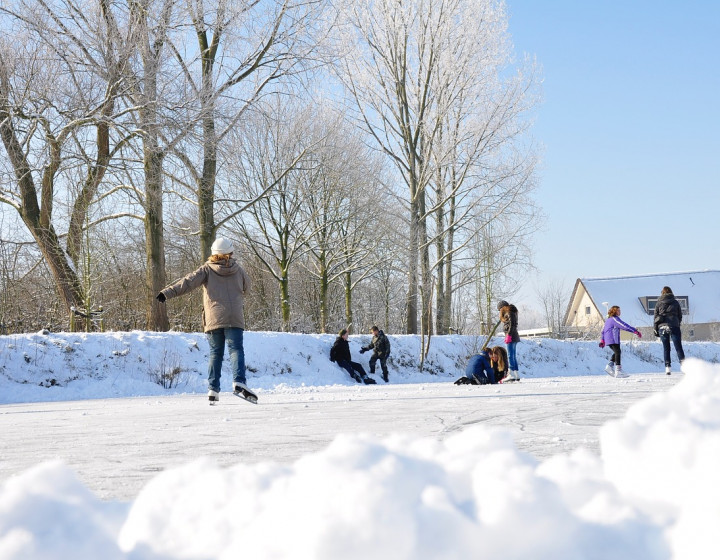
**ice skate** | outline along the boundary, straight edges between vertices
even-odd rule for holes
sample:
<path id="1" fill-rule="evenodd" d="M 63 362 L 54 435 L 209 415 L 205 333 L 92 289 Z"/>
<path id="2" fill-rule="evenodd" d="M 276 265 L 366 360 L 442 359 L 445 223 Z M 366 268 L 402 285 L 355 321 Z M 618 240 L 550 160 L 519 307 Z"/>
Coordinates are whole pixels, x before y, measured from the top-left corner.
<path id="1" fill-rule="evenodd" d="M 244 383 L 240 382 L 233 382 L 233 394 L 245 400 L 254 404 L 257 404 L 258 398 L 256 394 L 247 387 Z"/>

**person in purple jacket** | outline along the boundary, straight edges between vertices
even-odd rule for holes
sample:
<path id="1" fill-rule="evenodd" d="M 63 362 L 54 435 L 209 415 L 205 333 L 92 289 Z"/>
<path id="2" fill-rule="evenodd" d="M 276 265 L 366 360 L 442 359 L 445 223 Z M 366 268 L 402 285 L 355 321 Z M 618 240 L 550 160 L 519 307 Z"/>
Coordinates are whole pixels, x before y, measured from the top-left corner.
<path id="1" fill-rule="evenodd" d="M 608 311 L 608 317 L 605 322 L 602 332 L 601 339 L 599 346 L 603 349 L 606 345 L 614 352 L 605 368 L 606 373 L 614 377 L 627 377 L 622 371 L 621 362 L 620 329 L 635 334 L 639 337 L 642 336 L 640 332 L 620 319 L 621 311 L 619 306 L 612 306 Z"/>

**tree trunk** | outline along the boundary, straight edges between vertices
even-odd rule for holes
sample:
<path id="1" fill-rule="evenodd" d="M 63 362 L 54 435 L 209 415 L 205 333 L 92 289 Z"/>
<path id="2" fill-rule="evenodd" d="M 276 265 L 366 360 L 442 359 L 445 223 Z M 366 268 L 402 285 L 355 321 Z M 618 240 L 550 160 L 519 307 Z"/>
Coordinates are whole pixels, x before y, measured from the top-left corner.
<path id="1" fill-rule="evenodd" d="M 158 331 L 167 331 L 169 327 L 166 305 L 159 303 L 154 297 L 166 284 L 166 273 L 164 247 L 163 184 L 163 175 L 164 153 L 160 145 L 160 135 L 158 81 L 160 74 L 161 55 L 167 31 L 167 21 L 163 21 L 152 39 L 150 35 L 151 26 L 148 21 L 148 13 L 142 10 L 142 6 L 134 4 L 133 9 L 137 11 L 136 15 L 144 24 L 144 35 L 141 40 L 140 50 L 143 64 L 142 89 L 140 96 L 142 107 L 139 112 L 139 127 L 142 131 L 145 192 L 145 214 L 144 218 L 146 257 L 146 296 L 148 304 L 147 319 L 147 329 Z M 169 17 L 170 11 L 164 11 L 165 17 Z"/>
<path id="2" fill-rule="evenodd" d="M 203 261 L 208 259 L 211 253 L 211 247 L 216 235 L 217 229 L 214 214 L 215 183 L 217 163 L 215 129 L 214 118 L 206 115 L 203 119 L 203 148 L 204 152 L 203 163 L 203 169 L 198 190 L 198 204 L 201 253 Z"/>
<path id="3" fill-rule="evenodd" d="M 214 64 L 221 33 L 217 29 L 213 37 L 212 43 L 208 44 L 207 33 L 206 29 L 198 28 L 197 34 L 202 60 L 202 77 L 201 108 L 203 136 L 203 168 L 198 189 L 198 201 L 201 253 L 203 260 L 209 258 L 211 251 L 211 246 L 215 238 L 217 230 L 214 212 L 215 184 L 217 169 L 217 140 L 215 124 L 215 107 L 212 78 Z"/>
<path id="4" fill-rule="evenodd" d="M 110 161 L 110 137 L 109 120 L 113 112 L 115 104 L 115 83 L 108 90 L 105 103 L 102 109 L 100 121 L 97 125 L 96 143 L 97 151 L 95 165 L 90 165 L 81 191 L 73 206 L 67 237 L 67 251 L 77 270 L 79 264 L 82 241 L 83 227 L 86 222 L 89 207 L 94 198 L 103 179 Z"/>
<path id="5" fill-rule="evenodd" d="M 451 335 L 452 317 L 453 276 L 453 261 L 454 239 L 455 228 L 452 224 L 455 222 L 456 210 L 456 197 L 452 196 L 450 200 L 450 208 L 447 222 L 449 224 L 446 236 L 446 256 L 444 264 L 445 268 L 444 297 L 441 303 L 445 325 L 445 332 Z"/>
<path id="6" fill-rule="evenodd" d="M 437 232 L 436 249 L 438 261 L 436 266 L 437 272 L 436 303 L 436 309 L 435 326 L 437 334 L 447 334 L 448 330 L 447 321 L 445 317 L 445 309 L 444 305 L 445 297 L 445 263 L 447 255 L 445 248 L 445 235 L 440 232 L 444 232 L 444 216 L 443 207 L 437 209 L 436 218 L 436 228 Z"/>
<path id="7" fill-rule="evenodd" d="M 320 264 L 321 268 L 319 281 L 320 283 L 319 289 L 320 319 L 320 333 L 326 333 L 328 315 L 327 310 L 328 286 L 328 277 L 327 266 L 325 260 L 325 255 L 323 254 L 320 259 Z"/>
<path id="8" fill-rule="evenodd" d="M 145 154 L 146 205 L 145 212 L 146 262 L 146 285 L 148 290 L 149 304 L 147 329 L 158 331 L 167 331 L 169 327 L 166 305 L 161 304 L 155 299 L 155 295 L 166 286 L 166 273 L 164 248 L 162 182 L 162 157 L 156 143 L 146 139 Z"/>
<path id="9" fill-rule="evenodd" d="M 71 313 L 71 307 L 81 307 L 84 300 L 84 296 L 80 280 L 75 272 L 68 262 L 54 229 L 51 225 L 44 227 L 37 227 L 37 222 L 31 223 L 24 219 L 39 247 L 51 271 L 59 294 L 69 314 Z"/>
<path id="10" fill-rule="evenodd" d="M 429 246 L 427 234 L 427 223 L 425 201 L 425 192 L 424 190 L 418 194 L 419 204 L 419 222 L 418 233 L 420 248 L 421 284 L 420 289 L 421 293 L 422 313 L 422 334 L 428 336 L 432 331 L 432 293 Z"/>
<path id="11" fill-rule="evenodd" d="M 284 332 L 290 332 L 290 317 L 291 311 L 289 297 L 289 281 L 287 271 L 283 269 L 279 283 L 281 300 L 280 304 L 281 308 L 282 328 Z"/>
<path id="12" fill-rule="evenodd" d="M 410 203 L 410 235 L 408 253 L 408 273 L 406 330 L 407 334 L 417 334 L 418 330 L 417 320 L 418 316 L 418 271 L 419 249 L 419 223 L 418 204 L 417 200 L 412 199 Z"/>
<path id="13" fill-rule="evenodd" d="M 350 327 L 353 323 L 352 302 L 352 274 L 350 271 L 346 271 L 344 275 L 344 284 L 345 302 L 345 306 L 346 326 Z"/>

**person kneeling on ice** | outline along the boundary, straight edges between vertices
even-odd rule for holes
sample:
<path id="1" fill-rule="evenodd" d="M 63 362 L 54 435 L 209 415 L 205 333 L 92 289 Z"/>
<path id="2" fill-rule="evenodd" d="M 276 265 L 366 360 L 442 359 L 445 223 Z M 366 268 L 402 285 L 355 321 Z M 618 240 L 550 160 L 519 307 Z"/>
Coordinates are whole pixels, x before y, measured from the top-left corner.
<path id="1" fill-rule="evenodd" d="M 359 383 L 363 382 L 366 384 L 376 384 L 375 380 L 367 376 L 365 371 L 361 364 L 352 361 L 349 346 L 347 329 L 342 329 L 335 341 L 330 351 L 330 360 L 337 363 L 341 367 L 347 371 L 353 379 Z"/>
<path id="2" fill-rule="evenodd" d="M 211 404 L 219 400 L 221 370 L 226 342 L 227 343 L 233 379 L 233 391 L 239 396 L 253 402 L 257 402 L 257 395 L 246 386 L 245 359 L 243 344 L 243 332 L 245 327 L 243 308 L 243 299 L 250 287 L 250 279 L 244 270 L 233 257 L 234 248 L 230 240 L 223 238 L 217 238 L 211 248 L 212 253 L 208 261 L 196 270 L 161 291 L 155 298 L 162 304 L 167 300 L 187 293 L 202 286 L 203 290 L 203 306 L 202 323 L 210 348 L 208 375 L 209 390 L 208 395 Z"/>
<path id="3" fill-rule="evenodd" d="M 490 361 L 489 355 L 487 350 L 482 350 L 479 354 L 471 356 L 466 367 L 465 376 L 460 378 L 453 383 L 457 385 L 468 384 L 478 385 L 495 384 L 497 383 L 493 368 Z"/>
<path id="4" fill-rule="evenodd" d="M 508 355 L 504 347 L 500 346 L 495 346 L 489 350 L 488 354 L 495 378 L 498 383 L 502 383 L 502 380 L 507 377 L 508 369 Z"/>
<path id="5" fill-rule="evenodd" d="M 614 377 L 627 377 L 622 371 L 621 362 L 620 329 L 635 334 L 639 337 L 642 336 L 640 332 L 620 319 L 621 311 L 619 306 L 612 306 L 608 311 L 608 316 L 602 330 L 601 340 L 599 344 L 600 348 L 607 346 L 614 352 L 605 368 L 606 373 Z"/>

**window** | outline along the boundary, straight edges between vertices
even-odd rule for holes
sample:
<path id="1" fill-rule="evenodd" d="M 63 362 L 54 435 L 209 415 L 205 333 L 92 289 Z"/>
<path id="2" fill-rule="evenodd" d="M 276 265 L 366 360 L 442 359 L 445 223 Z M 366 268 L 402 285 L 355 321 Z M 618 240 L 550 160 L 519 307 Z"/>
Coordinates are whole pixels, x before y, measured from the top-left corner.
<path id="1" fill-rule="evenodd" d="M 650 315 L 654 315 L 655 307 L 659 296 L 645 296 L 638 298 L 646 313 Z"/>
<path id="2" fill-rule="evenodd" d="M 590 306 L 586 306 L 585 309 L 585 313 L 586 315 L 590 315 L 591 313 L 591 308 Z"/>

